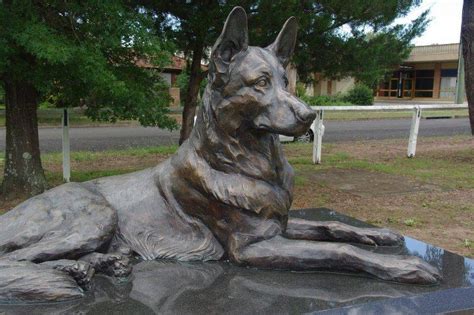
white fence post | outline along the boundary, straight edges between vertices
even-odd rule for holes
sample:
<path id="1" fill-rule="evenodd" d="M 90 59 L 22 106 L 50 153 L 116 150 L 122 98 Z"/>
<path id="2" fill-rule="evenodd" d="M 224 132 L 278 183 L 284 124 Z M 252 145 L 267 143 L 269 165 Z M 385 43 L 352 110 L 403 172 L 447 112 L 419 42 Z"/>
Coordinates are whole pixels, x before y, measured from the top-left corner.
<path id="1" fill-rule="evenodd" d="M 62 125 L 63 134 L 62 137 L 62 142 L 63 164 L 63 181 L 65 182 L 69 182 L 70 180 L 70 150 L 69 127 L 69 113 L 67 108 L 64 108 L 63 112 Z"/>
<path id="2" fill-rule="evenodd" d="M 468 104 L 430 104 L 422 105 L 408 104 L 404 105 L 382 104 L 384 105 L 344 106 L 311 106 L 312 109 L 316 111 L 317 115 L 312 125 L 312 129 L 315 133 L 313 147 L 313 155 L 312 159 L 314 164 L 321 164 L 321 155 L 322 137 L 324 132 L 323 119 L 323 112 L 326 111 L 403 111 L 414 110 L 412 120 L 407 153 L 408 157 L 415 157 L 417 139 L 421 115 L 422 110 L 462 109 L 468 109 Z"/>
<path id="3" fill-rule="evenodd" d="M 410 158 L 415 156 L 416 150 L 417 138 L 419 130 L 419 127 L 421 115 L 421 108 L 417 105 L 414 109 L 410 131 L 408 146 L 407 152 L 407 156 Z"/>
<path id="4" fill-rule="evenodd" d="M 322 138 L 324 131 L 323 122 L 323 118 L 324 110 L 320 109 L 316 111 L 316 118 L 313 123 L 313 130 L 315 131 L 313 143 L 313 163 L 316 164 L 321 164 L 321 156 L 322 142 Z"/>

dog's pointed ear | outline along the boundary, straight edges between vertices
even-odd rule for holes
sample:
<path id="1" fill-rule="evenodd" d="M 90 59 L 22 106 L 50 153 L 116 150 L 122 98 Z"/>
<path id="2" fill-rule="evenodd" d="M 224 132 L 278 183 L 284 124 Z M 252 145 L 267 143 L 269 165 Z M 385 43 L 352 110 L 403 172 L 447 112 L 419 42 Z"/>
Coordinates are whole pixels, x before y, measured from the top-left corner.
<path id="1" fill-rule="evenodd" d="M 248 49 L 248 35 L 247 16 L 244 9 L 241 7 L 235 7 L 228 16 L 223 28 L 222 32 L 213 47 L 211 53 L 211 60 L 214 64 L 216 68 L 214 71 L 220 72 L 224 72 L 226 67 L 230 62 L 233 56 L 234 56 L 240 52 Z"/>
<path id="2" fill-rule="evenodd" d="M 297 35 L 298 26 L 297 21 L 295 17 L 290 17 L 285 23 L 282 29 L 276 39 L 272 44 L 267 47 L 267 49 L 273 51 L 279 60 L 285 69 L 288 64 L 293 53 L 296 41 Z"/>

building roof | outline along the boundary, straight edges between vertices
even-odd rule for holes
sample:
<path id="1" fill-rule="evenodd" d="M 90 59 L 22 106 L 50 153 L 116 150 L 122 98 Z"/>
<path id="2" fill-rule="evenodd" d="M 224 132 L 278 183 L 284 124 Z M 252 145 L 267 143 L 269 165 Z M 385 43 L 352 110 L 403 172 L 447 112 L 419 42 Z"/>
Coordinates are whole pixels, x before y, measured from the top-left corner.
<path id="1" fill-rule="evenodd" d="M 457 61 L 459 57 L 459 43 L 454 43 L 452 44 L 448 44 L 420 46 L 415 46 L 412 50 L 409 56 L 404 62 L 428 62 L 451 61 Z"/>
<path id="2" fill-rule="evenodd" d="M 183 58 L 176 56 L 172 56 L 172 59 L 170 63 L 162 68 L 165 70 L 172 70 L 176 70 L 180 71 L 184 69 L 186 66 L 186 60 Z M 152 68 L 152 69 L 156 68 L 156 66 L 150 63 L 149 60 L 142 58 L 143 59 L 139 59 L 135 62 L 138 67 L 147 68 Z"/>

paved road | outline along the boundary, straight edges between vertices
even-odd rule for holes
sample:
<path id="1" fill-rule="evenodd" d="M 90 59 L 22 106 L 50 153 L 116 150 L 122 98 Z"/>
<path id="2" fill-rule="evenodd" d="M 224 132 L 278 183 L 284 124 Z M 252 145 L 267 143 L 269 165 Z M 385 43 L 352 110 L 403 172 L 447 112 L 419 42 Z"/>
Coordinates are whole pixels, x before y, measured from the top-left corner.
<path id="1" fill-rule="evenodd" d="M 100 151 L 113 149 L 176 144 L 179 138 L 179 131 L 171 132 L 157 128 L 129 127 L 94 127 L 92 128 L 71 128 L 70 132 L 71 142 L 71 150 L 75 151 L 84 150 Z M 409 119 L 399 119 L 395 120 L 345 121 L 325 121 L 326 130 L 323 142 L 331 142 L 362 139 L 408 138 L 410 123 Z M 420 126 L 420 136 L 444 136 L 470 133 L 468 118 L 442 119 L 430 120 L 422 119 Z M 52 152 L 61 150 L 61 140 L 62 132 L 61 128 L 40 128 L 40 144 L 42 152 Z M 0 129 L 0 151 L 5 149 L 5 129 Z"/>
<path id="2" fill-rule="evenodd" d="M 411 119 L 396 119 L 392 120 L 346 121 L 325 121 L 326 126 L 323 142 L 331 142 L 352 140 L 361 139 L 381 139 L 408 138 L 411 124 Z M 458 118 L 456 119 L 421 119 L 420 123 L 419 136 L 447 136 L 465 134 L 470 134 L 469 122 L 468 118 Z"/>

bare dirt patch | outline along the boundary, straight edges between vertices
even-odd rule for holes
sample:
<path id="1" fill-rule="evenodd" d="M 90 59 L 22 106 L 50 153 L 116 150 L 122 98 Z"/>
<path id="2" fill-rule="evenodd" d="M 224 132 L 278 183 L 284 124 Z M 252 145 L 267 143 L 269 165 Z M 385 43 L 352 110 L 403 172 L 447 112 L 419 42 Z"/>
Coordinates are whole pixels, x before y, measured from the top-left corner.
<path id="1" fill-rule="evenodd" d="M 313 165 L 300 157 L 311 157 L 311 148 L 304 146 L 287 147 L 286 152 L 293 161 L 297 176 L 297 184 L 295 188 L 293 208 L 326 207 L 376 225 L 392 228 L 410 236 L 466 256 L 474 257 L 474 137 L 445 137 L 441 138 L 420 138 L 415 159 L 406 158 L 406 140 L 363 141 L 331 144 L 323 148 L 323 165 Z"/>
<path id="2" fill-rule="evenodd" d="M 466 244 L 474 239 L 474 190 L 453 191 L 445 192 L 420 192 L 411 194 L 371 196 L 359 196 L 339 190 L 326 187 L 315 188 L 309 191 L 299 186 L 295 192 L 296 197 L 292 208 L 322 207 L 323 206 L 379 226 L 389 227 L 400 231 L 404 234 L 433 244 L 463 255 L 474 256 L 474 251 Z M 312 195 L 317 198 L 308 197 Z"/>
<path id="3" fill-rule="evenodd" d="M 154 166 L 168 158 L 169 155 L 161 154 L 150 154 L 152 155 L 140 156 L 109 156 L 105 155 L 91 160 L 71 160 L 71 170 L 79 170 L 82 172 L 88 172 L 100 170 L 131 170 L 142 169 Z M 45 170 L 53 173 L 62 172 L 62 165 L 54 162 L 49 162 L 44 165 Z"/>
<path id="4" fill-rule="evenodd" d="M 423 183 L 403 176 L 387 174 L 383 173 L 358 169 L 342 169 L 333 168 L 329 169 L 325 169 L 306 175 L 313 182 L 319 182 L 328 186 L 333 189 L 341 190 L 341 191 L 353 194 L 360 197 L 366 197 L 415 193 L 416 192 L 423 192 L 441 191 L 440 187 L 436 185 Z"/>
<path id="5" fill-rule="evenodd" d="M 450 250 L 459 254 L 474 257 L 474 138 L 467 136 L 419 139 L 416 158 L 412 159 L 405 158 L 407 139 L 362 141 L 328 144 L 323 147 L 323 164 L 314 166 L 311 162 L 311 145 L 285 145 L 284 150 L 296 172 L 296 183 L 292 208 L 326 207 L 376 225 L 388 227 L 398 230 L 407 235 Z M 84 180 L 102 176 L 101 171 L 118 171 L 123 173 L 154 166 L 171 155 L 151 152 L 134 154 L 125 151 L 96 154 L 84 154 L 72 161 L 72 170 Z M 47 174 L 56 180 L 50 180 L 51 186 L 61 184 L 61 162 L 56 158 L 45 159 L 44 164 Z M 12 208 L 23 199 L 0 202 L 0 213 Z"/>
<path id="6" fill-rule="evenodd" d="M 348 142 L 340 142 L 335 145 L 331 145 L 327 148 L 326 153 L 334 153 L 343 149 L 344 152 L 349 152 L 351 156 L 357 159 L 363 159 L 371 161 L 383 161 L 392 160 L 397 157 L 405 157 L 407 152 L 408 139 L 393 139 L 380 141 L 368 140 Z M 474 148 L 474 137 L 461 137 L 456 136 L 452 137 L 441 137 L 419 138 L 416 151 L 416 156 L 439 156 L 446 157 L 451 156 L 455 158 L 451 153 L 469 148 Z M 470 161 L 474 161 L 474 156 L 471 156 Z"/>

